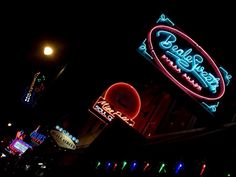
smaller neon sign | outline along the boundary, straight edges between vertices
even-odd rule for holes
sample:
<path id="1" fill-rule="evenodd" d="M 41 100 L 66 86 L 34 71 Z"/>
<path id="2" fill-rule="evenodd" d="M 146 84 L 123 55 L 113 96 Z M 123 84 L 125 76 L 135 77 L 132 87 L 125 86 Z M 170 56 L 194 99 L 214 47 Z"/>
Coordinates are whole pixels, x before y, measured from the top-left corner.
<path id="1" fill-rule="evenodd" d="M 34 76 L 34 77 L 31 83 L 30 87 L 26 96 L 24 100 L 25 102 L 29 103 L 31 99 L 33 92 L 34 86 L 37 78 L 40 74 L 40 72 L 37 72 Z"/>
<path id="2" fill-rule="evenodd" d="M 37 132 L 32 132 L 30 136 L 32 141 L 38 144 L 42 144 L 46 138 L 46 136 L 41 134 Z"/>
<path id="3" fill-rule="evenodd" d="M 38 130 L 40 126 L 39 126 L 35 129 L 37 130 L 35 130 L 30 134 L 31 140 L 35 145 L 39 145 L 43 143 L 45 141 L 46 137 L 45 135 L 38 133 Z"/>
<path id="4" fill-rule="evenodd" d="M 26 136 L 26 135 L 22 129 L 21 131 L 17 131 L 16 136 L 17 139 L 19 139 L 23 140 Z"/>
<path id="5" fill-rule="evenodd" d="M 50 133 L 51 135 L 58 145 L 58 146 L 63 148 L 75 150 L 76 149 L 76 145 L 72 140 L 72 139 L 63 133 L 57 130 L 51 130 Z"/>
<path id="6" fill-rule="evenodd" d="M 38 131 L 40 127 L 40 124 L 35 130 L 30 133 L 31 141 L 33 146 L 37 146 L 41 144 L 45 141 L 46 137 L 46 136 L 38 132 Z"/>
<path id="7" fill-rule="evenodd" d="M 18 154 L 20 156 L 28 150 L 26 149 L 32 149 L 32 147 L 28 144 L 21 140 L 17 138 L 9 145 L 10 152 L 15 155 L 16 154 Z"/>
<path id="8" fill-rule="evenodd" d="M 130 119 L 121 112 L 120 111 L 116 111 L 104 98 L 100 96 L 93 106 L 93 109 L 99 113 L 101 115 L 107 120 L 110 122 L 111 121 L 116 118 L 119 118 L 128 124 L 128 125 L 133 126 L 134 126 L 135 122 L 131 119 Z"/>
<path id="9" fill-rule="evenodd" d="M 39 93 L 44 90 L 44 83 L 43 83 L 45 80 L 45 76 L 40 73 L 42 72 L 37 72 L 36 74 L 35 72 L 33 79 L 29 88 L 26 94 L 24 95 L 23 100 L 24 102 L 28 104 L 32 104 L 34 101 L 35 94 Z"/>

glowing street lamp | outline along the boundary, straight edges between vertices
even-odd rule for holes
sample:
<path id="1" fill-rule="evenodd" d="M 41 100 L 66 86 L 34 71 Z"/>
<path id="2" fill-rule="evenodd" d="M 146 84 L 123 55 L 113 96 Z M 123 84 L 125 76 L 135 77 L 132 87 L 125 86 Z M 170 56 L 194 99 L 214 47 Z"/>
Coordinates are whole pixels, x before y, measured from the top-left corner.
<path id="1" fill-rule="evenodd" d="M 45 46 L 43 51 L 44 55 L 49 56 L 51 56 L 53 53 L 54 52 L 52 47 L 48 46 Z"/>

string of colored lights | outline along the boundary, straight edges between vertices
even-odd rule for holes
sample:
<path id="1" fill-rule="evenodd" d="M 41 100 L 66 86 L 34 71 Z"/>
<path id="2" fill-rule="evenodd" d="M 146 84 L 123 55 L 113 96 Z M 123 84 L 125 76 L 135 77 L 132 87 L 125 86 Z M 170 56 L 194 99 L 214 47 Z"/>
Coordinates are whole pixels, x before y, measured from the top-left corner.
<path id="1" fill-rule="evenodd" d="M 192 175 L 201 177 L 208 176 L 211 171 L 213 171 L 208 168 L 212 165 L 207 165 L 205 161 L 200 162 L 202 163 L 197 162 L 194 164 L 193 163 L 187 164 L 190 162 L 186 163 L 183 161 L 169 162 L 169 163 L 161 161 L 159 163 L 155 162 L 146 161 L 130 160 L 117 161 L 99 160 L 101 161 L 96 161 L 93 166 L 95 167 L 95 171 L 100 172 L 104 171 L 107 173 L 113 174 L 119 172 L 123 174 L 125 173 L 130 174 L 137 172 L 135 173 L 141 173 L 145 175 L 145 173 L 148 175 L 152 174 L 153 175 L 159 176 L 165 175 L 163 176 L 170 175 L 176 176 L 187 175 Z M 223 171 L 224 176 L 222 177 L 229 177 L 233 176 L 233 169 L 231 169 L 231 171 L 228 167 L 227 169 L 217 169 Z M 189 174 L 187 173 L 192 173 L 191 172 L 195 174 Z M 194 165 L 194 167 L 190 167 L 192 166 Z"/>

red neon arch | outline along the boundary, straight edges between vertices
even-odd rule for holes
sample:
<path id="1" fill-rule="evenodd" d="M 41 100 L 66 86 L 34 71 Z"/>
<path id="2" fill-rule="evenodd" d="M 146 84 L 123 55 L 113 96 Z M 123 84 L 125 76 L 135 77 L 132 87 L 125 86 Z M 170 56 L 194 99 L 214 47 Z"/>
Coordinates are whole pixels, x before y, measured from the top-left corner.
<path id="1" fill-rule="evenodd" d="M 113 107 L 114 105 L 115 110 L 119 111 L 125 115 L 130 119 L 134 119 L 139 113 L 141 108 L 141 100 L 139 95 L 137 91 L 134 87 L 127 83 L 122 82 L 118 82 L 110 86 L 106 91 L 104 95 L 104 99 L 108 101 Z"/>
<path id="2" fill-rule="evenodd" d="M 214 101 L 219 99 L 224 95 L 225 91 L 225 85 L 223 77 L 218 68 L 211 57 L 193 40 L 188 36 L 180 31 L 174 28 L 167 26 L 163 25 L 160 25 L 153 27 L 148 34 L 147 40 L 149 49 L 153 58 L 156 63 L 160 68 L 161 71 L 170 79 L 184 91 L 193 96 L 200 99 L 210 101 Z M 197 51 L 199 51 L 210 64 L 213 68 L 216 74 L 220 79 L 220 92 L 214 97 L 208 97 L 204 96 L 192 91 L 188 88 L 186 87 L 182 84 L 170 74 L 167 70 L 162 64 L 155 52 L 152 42 L 152 33 L 156 30 L 161 30 L 159 29 L 163 29 L 171 32 L 181 37 L 191 44 Z"/>

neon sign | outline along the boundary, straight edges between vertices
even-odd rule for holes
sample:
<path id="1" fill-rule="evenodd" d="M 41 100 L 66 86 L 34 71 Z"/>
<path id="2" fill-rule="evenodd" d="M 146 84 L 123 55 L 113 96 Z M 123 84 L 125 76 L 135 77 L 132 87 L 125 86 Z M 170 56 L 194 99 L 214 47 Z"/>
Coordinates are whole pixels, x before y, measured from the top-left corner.
<path id="1" fill-rule="evenodd" d="M 51 135 L 58 145 L 60 147 L 68 149 L 75 150 L 78 143 L 79 143 L 79 139 L 78 139 L 70 134 L 70 133 L 61 127 L 57 125 L 55 128 L 57 129 L 55 130 L 51 130 L 50 133 Z"/>
<path id="2" fill-rule="evenodd" d="M 36 146 L 41 144 L 45 141 L 46 137 L 45 135 L 38 133 L 38 130 L 40 126 L 39 126 L 35 129 L 37 130 L 35 130 L 30 134 L 31 140 Z"/>
<path id="3" fill-rule="evenodd" d="M 111 121 L 116 118 L 119 118 L 128 124 L 128 125 L 133 126 L 134 126 L 135 122 L 131 119 L 130 119 L 121 112 L 120 111 L 116 111 L 115 109 L 111 107 L 110 103 L 107 102 L 103 97 L 99 97 L 99 98 L 95 103 L 93 106 L 93 109 L 99 113 L 101 115 L 107 120 L 110 122 Z"/>
<path id="4" fill-rule="evenodd" d="M 34 99 L 35 93 L 38 93 L 44 90 L 44 86 L 43 82 L 45 81 L 45 76 L 40 73 L 42 72 L 38 72 L 36 73 L 35 73 L 32 81 L 27 93 L 26 94 L 25 96 L 24 94 L 23 100 L 25 103 L 30 104 L 34 102 Z"/>
<path id="5" fill-rule="evenodd" d="M 114 108 L 116 110 L 121 112 L 126 115 L 129 119 L 134 119 L 139 114 L 141 107 L 141 100 L 139 94 L 135 88 L 131 85 L 127 83 L 123 82 L 118 82 L 116 83 L 111 85 L 106 91 L 104 95 L 104 99 L 110 103 Z"/>
<path id="6" fill-rule="evenodd" d="M 135 123 L 134 119 L 136 118 L 140 111 L 141 107 L 141 100 L 139 95 L 137 91 L 134 87 L 127 83 L 122 82 L 118 82 L 114 84 L 113 84 L 105 91 L 104 96 L 100 96 L 96 102 L 94 104 L 92 108 L 103 117 L 105 118 L 105 122 L 110 122 L 116 118 L 118 118 L 122 120 L 129 125 L 133 127 Z"/>
<path id="7" fill-rule="evenodd" d="M 30 148 L 31 149 L 33 148 L 28 144 L 21 140 L 22 139 L 15 138 L 15 140 L 13 140 L 13 142 L 9 145 L 10 153 L 15 154 L 13 155 L 18 154 L 20 157 L 24 152 L 25 154 L 26 150 Z"/>
<path id="8" fill-rule="evenodd" d="M 16 136 L 17 139 L 19 139 L 23 140 L 26 136 L 26 135 L 22 129 L 21 131 L 17 131 Z"/>
<path id="9" fill-rule="evenodd" d="M 78 139 L 70 134 L 70 133 L 61 127 L 57 125 L 56 127 L 55 127 L 57 131 L 58 129 L 60 133 L 61 132 L 67 136 L 74 142 L 77 144 L 78 142 L 79 144 L 79 139 Z"/>
<path id="10" fill-rule="evenodd" d="M 167 77 L 181 89 L 189 95 L 200 102 L 202 106 L 210 112 L 216 112 L 216 108 L 218 107 L 220 99 L 222 98 L 225 92 L 225 87 L 229 84 L 232 77 L 224 68 L 218 67 L 210 55 L 192 39 L 184 33 L 177 29 L 172 21 L 163 14 L 162 14 L 157 21 L 157 25 L 152 28 L 148 33 L 147 37 L 138 49 L 138 52 L 141 54 L 150 62 L 156 67 Z"/>
<path id="11" fill-rule="evenodd" d="M 30 136 L 32 139 L 31 140 L 37 144 L 38 144 L 38 145 L 43 143 L 46 138 L 46 136 L 41 134 L 37 132 L 32 132 L 30 135 Z"/>

